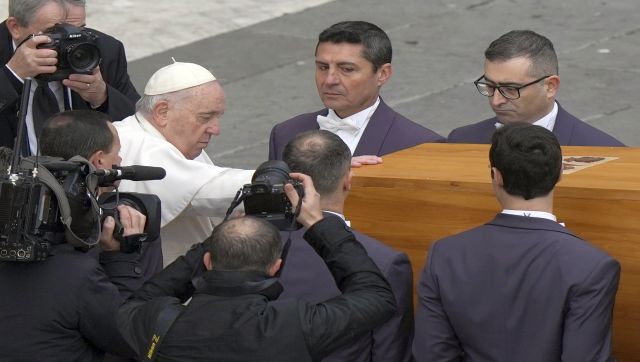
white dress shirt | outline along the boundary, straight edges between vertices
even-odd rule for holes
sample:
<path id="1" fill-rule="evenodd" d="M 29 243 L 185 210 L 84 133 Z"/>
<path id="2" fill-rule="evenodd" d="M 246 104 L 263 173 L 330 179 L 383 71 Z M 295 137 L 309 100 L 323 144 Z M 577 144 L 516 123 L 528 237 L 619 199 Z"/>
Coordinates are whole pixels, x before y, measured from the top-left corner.
<path id="1" fill-rule="evenodd" d="M 357 128 L 357 130 L 345 129 L 340 129 L 335 132 L 331 131 L 339 136 L 347 145 L 353 154 L 358 144 L 361 137 L 369 122 L 371 117 L 377 108 L 380 102 L 380 98 L 378 97 L 373 105 L 357 113 L 343 119 L 342 119 L 336 114 L 334 110 L 329 109 L 327 117 L 335 121 L 340 122 L 347 120 Z M 319 129 L 324 129 L 321 125 Z M 318 116 L 319 118 L 323 116 Z"/>
<path id="2" fill-rule="evenodd" d="M 34 79 L 31 85 L 30 92 L 30 100 L 26 117 L 26 130 L 28 137 L 30 150 L 32 155 L 36 155 L 38 150 L 37 139 L 33 122 L 33 117 L 32 104 L 35 91 L 37 87 L 37 84 Z M 53 81 L 48 83 L 51 90 L 55 96 L 60 110 L 65 110 L 64 99 L 64 88 L 60 81 Z M 20 82 L 24 84 L 24 80 L 20 77 L 7 65 L 5 65 Z M 15 51 L 16 45 L 14 40 L 13 45 L 14 53 Z"/>
<path id="3" fill-rule="evenodd" d="M 548 131 L 553 131 L 555 124 L 557 116 L 558 110 L 558 105 L 554 100 L 554 106 L 551 111 L 546 115 L 537 121 L 532 124 L 546 128 Z M 503 126 L 503 124 L 499 122 L 495 122 L 496 130 Z"/>

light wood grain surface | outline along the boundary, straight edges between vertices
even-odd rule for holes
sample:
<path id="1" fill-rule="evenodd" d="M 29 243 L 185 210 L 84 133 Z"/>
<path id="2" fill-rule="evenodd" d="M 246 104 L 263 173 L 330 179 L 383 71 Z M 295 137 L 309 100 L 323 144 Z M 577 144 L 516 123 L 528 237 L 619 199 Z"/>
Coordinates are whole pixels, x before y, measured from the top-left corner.
<path id="1" fill-rule="evenodd" d="M 487 145 L 425 144 L 384 157 L 384 164 L 355 169 L 353 188 L 348 200 L 345 213 L 354 228 L 408 253 L 413 265 L 415 282 L 419 276 L 426 259 L 426 252 L 431 242 L 482 224 L 492 219 L 501 209 L 492 191 Z M 562 223 L 578 235 L 611 255 L 621 263 L 622 271 L 614 315 L 614 353 L 619 361 L 636 361 L 640 359 L 640 148 L 582 147 L 563 147 L 563 155 L 617 157 L 618 159 L 563 176 L 555 191 L 554 212 Z"/>

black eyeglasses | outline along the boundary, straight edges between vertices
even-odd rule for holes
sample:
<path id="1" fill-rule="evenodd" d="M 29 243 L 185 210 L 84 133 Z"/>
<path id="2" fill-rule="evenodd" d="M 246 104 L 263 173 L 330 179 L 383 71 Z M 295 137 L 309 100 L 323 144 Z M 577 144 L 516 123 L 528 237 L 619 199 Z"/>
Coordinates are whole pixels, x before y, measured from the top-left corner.
<path id="1" fill-rule="evenodd" d="M 526 84 L 518 86 L 498 86 L 489 84 L 481 81 L 484 77 L 483 75 L 473 82 L 479 93 L 483 95 L 488 97 L 492 97 L 497 89 L 502 96 L 507 99 L 511 99 L 511 100 L 520 98 L 520 90 L 524 88 L 537 83 L 553 75 L 547 75 Z"/>

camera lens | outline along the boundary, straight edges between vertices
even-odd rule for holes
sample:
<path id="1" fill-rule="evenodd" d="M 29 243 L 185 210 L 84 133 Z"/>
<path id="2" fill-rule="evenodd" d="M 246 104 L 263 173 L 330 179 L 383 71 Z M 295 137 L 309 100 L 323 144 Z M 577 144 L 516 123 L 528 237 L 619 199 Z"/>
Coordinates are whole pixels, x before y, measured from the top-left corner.
<path id="1" fill-rule="evenodd" d="M 82 73 L 89 73 L 97 66 L 98 66 L 101 60 L 101 54 L 99 49 L 95 45 L 87 43 L 81 43 L 79 44 L 74 44 L 67 49 L 67 61 L 69 65 L 75 72 Z"/>
<path id="2" fill-rule="evenodd" d="M 272 160 L 262 163 L 256 170 L 252 178 L 252 183 L 262 182 L 268 185 L 284 184 L 289 178 L 289 173 L 291 172 L 288 166 L 284 161 L 278 160 Z"/>

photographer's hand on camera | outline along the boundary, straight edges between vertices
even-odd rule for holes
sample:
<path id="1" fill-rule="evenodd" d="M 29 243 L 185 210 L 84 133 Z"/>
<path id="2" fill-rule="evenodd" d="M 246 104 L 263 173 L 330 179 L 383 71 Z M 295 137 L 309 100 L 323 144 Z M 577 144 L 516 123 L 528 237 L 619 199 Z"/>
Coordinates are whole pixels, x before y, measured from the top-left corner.
<path id="1" fill-rule="evenodd" d="M 92 74 L 72 74 L 66 79 L 62 80 L 63 85 L 71 89 L 76 92 L 87 102 L 94 108 L 97 108 L 103 104 L 107 99 L 107 86 L 102 77 L 99 65 L 94 69 Z"/>
<path id="2" fill-rule="evenodd" d="M 37 49 L 38 45 L 50 42 L 50 37 L 43 35 L 35 35 L 26 41 L 16 49 L 14 54 L 7 64 L 7 65 L 12 72 L 23 80 L 28 77 L 34 77 L 40 74 L 52 73 L 56 71 L 57 57 L 57 52 L 52 49 Z"/>
<path id="3" fill-rule="evenodd" d="M 301 182 L 304 190 L 304 196 L 302 200 L 301 209 L 297 217 L 297 221 L 307 228 L 319 221 L 323 218 L 320 202 L 320 196 L 315 189 L 312 179 L 308 176 L 300 173 L 291 173 L 290 177 Z M 286 194 L 294 208 L 298 207 L 299 200 L 299 196 L 293 185 L 289 184 L 286 184 L 284 189 Z"/>
<path id="4" fill-rule="evenodd" d="M 119 205 L 118 207 L 119 219 L 124 229 L 123 236 L 127 236 L 144 233 L 146 219 L 145 215 L 139 212 L 133 208 L 125 205 Z M 100 241 L 100 246 L 103 251 L 120 251 L 120 242 L 114 237 L 115 221 L 113 217 L 109 216 L 105 218 L 102 227 Z"/>

